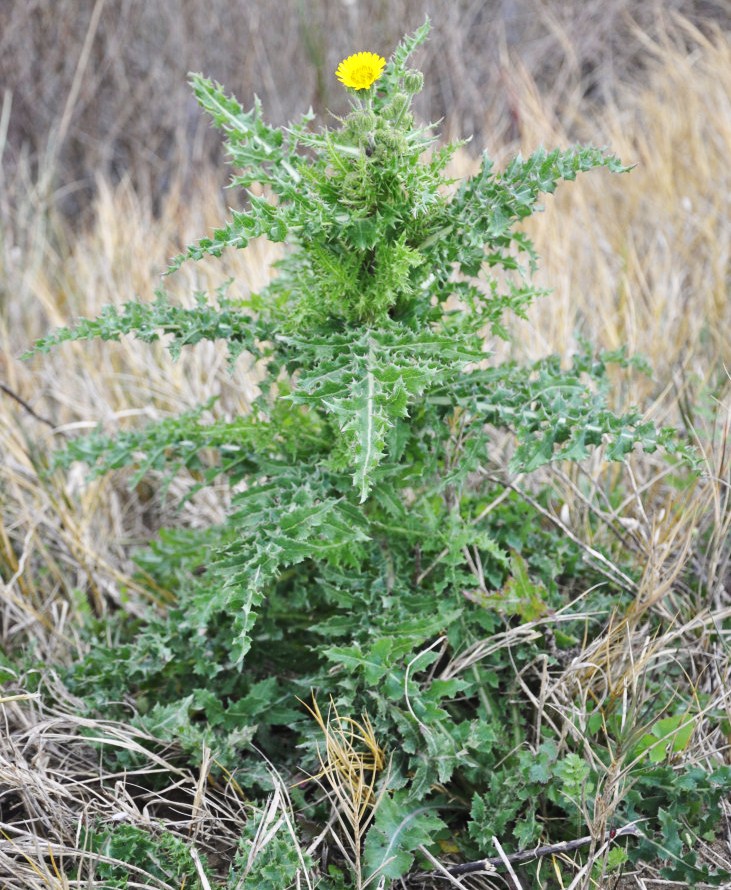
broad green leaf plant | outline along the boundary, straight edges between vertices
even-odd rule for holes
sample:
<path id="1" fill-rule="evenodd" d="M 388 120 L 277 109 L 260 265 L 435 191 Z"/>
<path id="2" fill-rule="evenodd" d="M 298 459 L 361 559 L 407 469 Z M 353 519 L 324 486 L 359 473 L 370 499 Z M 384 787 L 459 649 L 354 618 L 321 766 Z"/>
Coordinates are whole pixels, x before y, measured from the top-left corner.
<path id="1" fill-rule="evenodd" d="M 489 344 L 541 294 L 530 282 L 538 257 L 520 225 L 560 183 L 599 166 L 620 174 L 628 169 L 614 156 L 591 146 L 536 152 L 498 171 L 486 154 L 474 176 L 455 182 L 445 172 L 459 144 L 440 145 L 433 127 L 416 125 L 411 104 L 424 79 L 408 60 L 428 34 L 428 22 L 385 59 L 369 52 L 344 59 L 337 71 L 351 108 L 335 127 L 315 127 L 312 112 L 284 129 L 267 125 L 258 99 L 248 112 L 218 84 L 196 74 L 190 79 L 198 102 L 224 134 L 236 185 L 249 196 L 227 223 L 174 259 L 170 270 L 264 239 L 287 245 L 270 281 L 259 293 L 238 292 L 236 283 L 183 309 L 160 291 L 153 302 L 132 302 L 53 333 L 34 347 L 43 352 L 67 340 L 134 336 L 148 343 L 164 337 L 173 356 L 203 340 L 222 341 L 233 363 L 258 364 L 261 390 L 248 416 L 203 421 L 212 404 L 112 438 L 99 433 L 71 443 L 56 464 L 85 460 L 97 474 L 132 465 L 138 474 L 191 475 L 191 491 L 227 479 L 233 491 L 228 520 L 206 531 L 170 530 L 137 559 L 143 573 L 177 597 L 168 614 L 122 634 L 113 652 L 97 646 L 68 679 L 93 705 L 133 696 L 142 721 L 163 739 L 166 732 L 193 755 L 206 742 L 221 762 L 238 765 L 248 750 L 249 794 L 262 793 L 268 776 L 248 747 L 253 737 L 281 770 L 319 769 L 312 726 L 298 701 L 315 689 L 331 697 L 340 714 L 368 714 L 388 759 L 375 815 L 353 885 L 382 885 L 410 868 L 416 848 L 439 836 L 456 807 L 468 829 L 463 841 L 474 856 L 498 832 L 507 846 L 534 843 L 546 833 L 538 799 L 556 815 L 570 811 L 570 796 L 544 790 L 566 773 L 548 732 L 539 769 L 521 748 L 534 720 L 515 704 L 511 661 L 483 642 L 522 622 L 530 630 L 563 605 L 556 576 L 581 562 L 571 544 L 546 531 L 488 477 L 496 437 L 512 436 L 511 471 L 526 473 L 555 460 L 578 461 L 599 445 L 608 459 L 621 460 L 637 445 L 648 451 L 673 442 L 634 411 L 620 416 L 607 408 L 608 364 L 627 362 L 621 353 L 593 356 L 586 347 L 566 366 L 555 356 L 528 366 L 493 361 Z M 520 662 L 536 656 L 536 633 L 526 632 L 525 652 L 511 655 Z M 576 641 L 564 624 L 565 646 Z M 504 498 L 503 513 L 487 508 Z M 582 778 L 584 795 L 597 785 Z"/>

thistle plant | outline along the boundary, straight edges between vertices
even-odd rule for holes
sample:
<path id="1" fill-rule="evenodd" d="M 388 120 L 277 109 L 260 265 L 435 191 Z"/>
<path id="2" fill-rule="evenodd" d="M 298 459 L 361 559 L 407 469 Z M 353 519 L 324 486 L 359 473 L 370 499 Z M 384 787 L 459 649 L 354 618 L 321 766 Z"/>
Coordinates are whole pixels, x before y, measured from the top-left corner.
<path id="1" fill-rule="evenodd" d="M 627 362 L 622 353 L 593 356 L 587 346 L 566 367 L 555 355 L 528 366 L 493 361 L 489 344 L 542 293 L 530 281 L 538 257 L 520 225 L 560 183 L 599 166 L 620 174 L 628 169 L 609 152 L 584 146 L 518 157 L 500 172 L 485 154 L 475 175 L 459 182 L 445 172 L 459 144 L 440 145 L 434 127 L 415 124 L 411 103 L 424 81 L 408 60 L 428 34 L 428 23 L 401 43 L 388 61 L 368 51 L 351 55 L 336 69 L 351 106 L 335 127 L 314 128 L 312 112 L 283 129 L 267 125 L 258 99 L 248 112 L 219 85 L 197 74 L 190 79 L 197 100 L 224 134 L 236 186 L 247 191 L 247 203 L 221 227 L 174 259 L 169 271 L 264 238 L 287 245 L 269 283 L 257 294 L 229 290 L 197 297 L 192 309 L 173 304 L 161 289 L 153 302 L 134 301 L 54 333 L 35 345 L 41 352 L 70 339 L 166 338 L 173 357 L 202 340 L 224 340 L 232 363 L 258 364 L 261 390 L 248 416 L 202 421 L 204 407 L 110 439 L 100 432 L 70 444 L 56 464 L 84 459 L 98 475 L 124 465 L 170 475 L 196 471 L 195 489 L 226 478 L 234 491 L 228 520 L 208 531 L 168 531 L 137 561 L 178 599 L 166 617 L 154 616 L 111 655 L 97 648 L 75 674 L 76 688 L 96 702 L 133 695 L 148 726 L 194 751 L 203 737 L 223 762 L 239 763 L 253 734 L 282 768 L 298 769 L 296 741 L 309 739 L 312 773 L 319 772 L 311 728 L 295 697 L 320 688 L 347 721 L 367 716 L 389 760 L 388 781 L 363 845 L 363 883 L 399 877 L 410 867 L 415 849 L 443 831 L 446 815 L 459 800 L 469 825 L 466 846 L 502 832 L 508 846 L 535 843 L 543 831 L 535 802 L 544 791 L 553 814 L 570 811 L 570 796 L 544 789 L 567 772 L 554 741 L 546 740 L 533 767 L 517 752 L 534 719 L 505 696 L 509 660 L 496 645 L 476 645 L 507 627 L 527 628 L 524 660 L 536 656 L 535 630 L 566 604 L 555 579 L 578 555 L 507 498 L 502 521 L 490 505 L 506 495 L 490 474 L 495 439 L 513 441 L 509 472 L 527 473 L 555 460 L 578 461 L 599 445 L 608 460 L 621 460 L 634 448 L 674 447 L 668 431 L 658 431 L 635 411 L 618 415 L 607 408 L 608 364 Z M 263 772 L 251 766 L 252 789 Z"/>
<path id="2" fill-rule="evenodd" d="M 289 245 L 273 279 L 261 293 L 234 297 L 218 294 L 216 304 L 201 295 L 193 310 L 173 306 L 161 290 L 153 303 L 134 302 L 53 334 L 35 346 L 43 351 L 66 339 L 115 339 L 129 332 L 148 342 L 169 333 L 172 354 L 203 339 L 226 340 L 232 363 L 244 352 L 266 372 L 250 416 L 203 427 L 197 413 L 109 442 L 99 439 L 69 448 L 68 458 L 95 457 L 98 471 L 123 464 L 135 451 L 154 455 L 154 465 L 193 465 L 203 448 L 219 449 L 220 462 L 207 473 L 247 481 L 246 490 L 238 495 L 215 561 L 226 580 L 216 595 L 206 594 L 205 615 L 224 614 L 237 630 L 236 657 L 239 662 L 248 650 L 255 610 L 284 569 L 311 560 L 356 568 L 369 559 L 380 528 L 392 521 L 407 531 L 413 550 L 426 528 L 450 528 L 464 546 L 481 540 L 469 507 L 470 478 L 488 463 L 492 426 L 512 429 L 517 441 L 511 469 L 526 473 L 553 459 L 582 459 L 589 446 L 605 443 L 608 458 L 622 458 L 638 442 L 652 450 L 658 434 L 635 413 L 617 417 L 606 408 L 601 392 L 607 359 L 578 354 L 567 372 L 554 357 L 529 368 L 490 364 L 489 336 L 506 336 L 505 315 L 522 313 L 539 293 L 526 278 L 537 259 L 528 237 L 515 228 L 559 182 L 596 167 L 625 172 L 618 158 L 590 146 L 536 153 L 497 173 L 486 155 L 477 174 L 457 185 L 444 172 L 458 145 L 437 146 L 432 126 L 415 126 L 410 102 L 423 83 L 421 73 L 407 67 L 408 58 L 428 34 L 426 25 L 400 45 L 387 66 L 374 54 L 360 53 L 342 62 L 337 73 L 352 95 L 352 109 L 336 129 L 311 130 L 312 113 L 283 130 L 265 124 L 258 100 L 248 113 L 218 85 L 197 74 L 190 80 L 198 101 L 224 133 L 237 187 L 264 186 L 264 196 L 249 192 L 247 209 L 232 212 L 231 221 L 172 261 L 171 272 L 185 262 L 240 249 L 259 236 Z M 493 269 L 509 273 L 498 285 Z"/>

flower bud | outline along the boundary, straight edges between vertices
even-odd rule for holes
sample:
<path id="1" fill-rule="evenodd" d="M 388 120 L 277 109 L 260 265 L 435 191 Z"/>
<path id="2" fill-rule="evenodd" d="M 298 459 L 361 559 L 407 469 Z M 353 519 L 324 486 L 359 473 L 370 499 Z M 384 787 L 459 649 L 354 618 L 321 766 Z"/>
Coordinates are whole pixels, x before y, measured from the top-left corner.
<path id="1" fill-rule="evenodd" d="M 404 74 L 404 88 L 409 94 L 414 95 L 422 90 L 424 83 L 424 77 L 421 71 L 410 69 Z"/>
<path id="2" fill-rule="evenodd" d="M 410 97 L 404 93 L 396 93 L 387 107 L 386 112 L 389 118 L 395 122 L 399 122 L 403 116 L 404 112 L 408 110 L 410 103 Z"/>
<path id="3" fill-rule="evenodd" d="M 379 133 L 379 144 L 383 145 L 386 150 L 390 153 L 395 153 L 400 154 L 405 152 L 408 146 L 405 136 L 399 131 L 388 127 Z"/>
<path id="4" fill-rule="evenodd" d="M 348 125 L 351 130 L 356 136 L 364 137 L 373 131 L 376 125 L 377 119 L 373 112 L 366 110 L 356 110 L 348 117 Z"/>

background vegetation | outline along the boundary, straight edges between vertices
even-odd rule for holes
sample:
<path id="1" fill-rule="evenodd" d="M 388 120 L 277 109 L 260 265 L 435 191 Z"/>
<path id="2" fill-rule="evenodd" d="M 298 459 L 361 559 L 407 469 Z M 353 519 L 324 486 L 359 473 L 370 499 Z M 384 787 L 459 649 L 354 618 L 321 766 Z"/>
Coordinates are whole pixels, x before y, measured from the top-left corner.
<path id="1" fill-rule="evenodd" d="M 0 80 L 5 86 L 0 126 L 3 165 L 0 198 L 0 443 L 3 731 L 0 753 L 0 876 L 8 887 L 68 886 L 75 868 L 134 851 L 155 886 L 179 887 L 198 874 L 183 841 L 194 837 L 213 859 L 256 824 L 234 781 L 209 784 L 210 750 L 192 774 L 131 723 L 87 716 L 57 672 L 90 648 L 92 634 L 113 640 L 114 615 L 139 615 L 150 602 L 164 610 L 168 592 L 144 582 L 130 555 L 163 525 L 199 529 L 221 520 L 229 497 L 222 485 L 176 509 L 177 480 L 166 490 L 153 470 L 130 486 L 128 471 L 87 482 L 83 466 L 47 476 L 48 453 L 77 431 L 101 425 L 112 433 L 195 406 L 216 394 L 222 413 L 245 414 L 255 393 L 256 379 L 227 372 L 225 350 L 205 343 L 173 365 L 162 351 L 133 344 L 74 344 L 29 365 L 16 357 L 49 327 L 152 292 L 170 256 L 221 220 L 237 196 L 223 192 L 217 142 L 189 95 L 185 74 L 193 68 L 222 81 L 244 101 L 256 90 L 273 122 L 283 122 L 311 102 L 319 112 L 344 110 L 332 72 L 343 55 L 367 46 L 386 54 L 431 11 L 435 30 L 419 61 L 429 86 L 418 110 L 426 120 L 444 116 L 446 134 L 475 136 L 454 163 L 455 176 L 475 169 L 474 156 L 486 146 L 499 163 L 512 153 L 582 139 L 605 145 L 637 169 L 618 179 L 598 172 L 559 193 L 528 226 L 543 260 L 539 281 L 556 290 L 512 328 L 511 355 L 528 358 L 574 352 L 579 335 L 608 350 L 624 345 L 648 359 L 654 373 L 616 379 L 617 406 L 640 403 L 654 421 L 673 424 L 699 446 L 705 467 L 701 478 L 682 478 L 658 457 L 637 457 L 622 471 L 594 457 L 579 470 L 556 467 L 536 481 L 511 480 L 517 501 L 539 507 L 533 520 L 602 564 L 636 577 L 636 608 L 553 675 L 544 706 L 561 711 L 577 663 L 599 664 L 613 690 L 632 689 L 638 711 L 682 658 L 682 672 L 697 698 L 692 734 L 676 759 L 710 768 L 729 760 L 729 397 L 728 380 L 731 110 L 731 11 L 727 3 L 533 2 L 282 3 L 273 29 L 261 3 L 36 2 L 0 6 Z M 246 252 L 181 270 L 170 288 L 183 300 L 232 276 L 257 290 L 278 250 L 270 243 L 255 243 Z M 100 770 L 89 737 L 134 755 L 134 772 Z M 693 842 L 705 861 L 729 864 L 727 844 Z M 284 784 L 272 797 L 275 818 L 290 819 Z M 103 833 L 120 822 L 132 829 L 129 838 Z M 555 494 L 537 503 L 537 491 L 549 481 Z M 154 864 L 161 848 L 174 867 Z M 587 680 L 587 695 L 606 696 Z"/>

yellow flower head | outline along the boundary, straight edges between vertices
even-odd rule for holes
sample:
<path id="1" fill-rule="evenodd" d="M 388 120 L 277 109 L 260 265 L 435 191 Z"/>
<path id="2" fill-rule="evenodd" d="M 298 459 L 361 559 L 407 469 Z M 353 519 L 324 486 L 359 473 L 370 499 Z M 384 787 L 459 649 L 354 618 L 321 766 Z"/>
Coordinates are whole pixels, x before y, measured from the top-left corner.
<path id="1" fill-rule="evenodd" d="M 336 76 L 345 86 L 358 90 L 368 89 L 382 74 L 386 63 L 384 58 L 370 52 L 360 52 L 341 61 L 336 71 Z"/>

